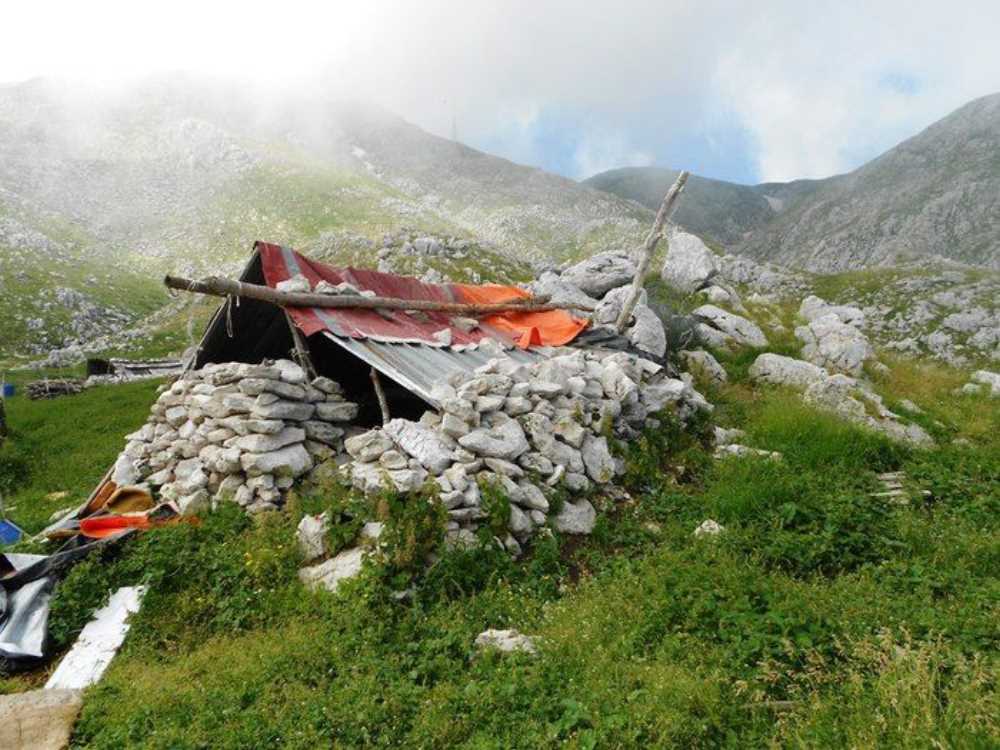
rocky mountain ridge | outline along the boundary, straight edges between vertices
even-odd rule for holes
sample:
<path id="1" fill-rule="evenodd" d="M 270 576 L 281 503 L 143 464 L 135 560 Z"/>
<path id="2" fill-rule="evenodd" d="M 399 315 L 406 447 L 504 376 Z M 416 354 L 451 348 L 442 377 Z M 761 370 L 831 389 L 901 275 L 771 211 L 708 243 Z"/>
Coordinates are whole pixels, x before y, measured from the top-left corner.
<path id="1" fill-rule="evenodd" d="M 691 180 L 685 206 L 678 211 L 678 223 L 737 252 L 814 271 L 835 272 L 877 265 L 889 265 L 915 256 L 931 255 L 992 268 L 1000 268 L 1000 160 L 1000 93 L 972 101 L 853 172 L 824 179 L 748 186 L 706 179 Z M 677 173 L 657 168 L 633 168 L 602 173 L 584 182 L 654 209 Z"/>

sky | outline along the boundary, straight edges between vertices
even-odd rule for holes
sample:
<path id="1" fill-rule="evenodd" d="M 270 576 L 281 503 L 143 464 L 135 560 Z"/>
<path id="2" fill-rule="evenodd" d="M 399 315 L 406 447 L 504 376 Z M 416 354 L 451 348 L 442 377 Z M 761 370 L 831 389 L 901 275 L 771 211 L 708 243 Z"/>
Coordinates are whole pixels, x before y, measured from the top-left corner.
<path id="1" fill-rule="evenodd" d="M 850 171 L 973 98 L 1000 91 L 1000 2 L 957 0 L 946 4 L 916 0 L 760 0 L 754 3 L 713 0 L 434 0 L 337 2 L 174 0 L 170 3 L 37 1 L 5 4 L 0 39 L 0 83 L 45 76 L 106 85 L 157 72 L 184 71 L 230 77 L 278 90 L 300 87 L 374 101 L 429 131 L 510 159 L 578 179 L 615 167 L 652 165 L 687 169 L 706 176 L 747 183 L 817 177 Z"/>

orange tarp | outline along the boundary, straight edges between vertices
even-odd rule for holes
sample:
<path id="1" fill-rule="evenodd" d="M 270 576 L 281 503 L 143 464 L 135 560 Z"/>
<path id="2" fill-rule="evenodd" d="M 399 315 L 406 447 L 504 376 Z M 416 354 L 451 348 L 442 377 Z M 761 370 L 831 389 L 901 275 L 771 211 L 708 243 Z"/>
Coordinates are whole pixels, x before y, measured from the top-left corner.
<path id="1" fill-rule="evenodd" d="M 570 342 L 587 327 L 588 321 L 573 316 L 562 310 L 539 312 L 508 312 L 483 317 L 483 322 L 510 335 L 517 343 L 520 348 L 526 349 L 530 346 L 561 346 Z M 455 284 L 464 298 L 465 303 L 503 303 L 531 297 L 527 292 L 516 287 L 499 285 L 473 285 Z"/>

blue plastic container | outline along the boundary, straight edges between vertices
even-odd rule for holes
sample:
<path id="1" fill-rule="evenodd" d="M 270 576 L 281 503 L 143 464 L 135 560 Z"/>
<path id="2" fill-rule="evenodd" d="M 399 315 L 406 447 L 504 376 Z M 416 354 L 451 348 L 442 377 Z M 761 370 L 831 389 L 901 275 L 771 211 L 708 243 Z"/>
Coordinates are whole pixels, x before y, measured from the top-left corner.
<path id="1" fill-rule="evenodd" d="M 3 386 L 3 398 L 9 398 L 15 396 L 15 388 L 14 384 L 5 383 Z"/>

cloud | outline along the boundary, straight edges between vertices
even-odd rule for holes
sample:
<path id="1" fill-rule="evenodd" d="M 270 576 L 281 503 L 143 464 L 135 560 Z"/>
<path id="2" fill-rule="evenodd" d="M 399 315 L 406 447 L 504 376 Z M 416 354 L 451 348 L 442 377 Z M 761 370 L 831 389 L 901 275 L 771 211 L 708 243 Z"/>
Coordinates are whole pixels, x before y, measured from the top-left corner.
<path id="1" fill-rule="evenodd" d="M 942 5 L 921 0 L 815 4 L 792 0 L 752 4 L 723 0 L 528 1 L 442 0 L 311 3 L 303 0 L 223 2 L 176 0 L 168 5 L 106 0 L 84 3 L 37 0 L 4 8 L 5 44 L 0 59 L 0 82 L 41 75 L 110 80 L 172 69 L 239 77 L 260 88 L 264 107 L 270 90 L 299 90 L 315 97 L 343 96 L 371 99 L 431 131 L 447 137 L 457 121 L 460 140 L 505 156 L 577 176 L 608 166 L 651 161 L 673 167 L 705 165 L 714 176 L 777 179 L 825 175 L 852 168 L 973 97 L 994 91 L 1000 82 L 999 4 L 980 0 Z M 718 143 L 737 150 L 727 160 L 717 152 Z M 741 134 L 739 138 L 718 138 L 718 131 Z"/>

